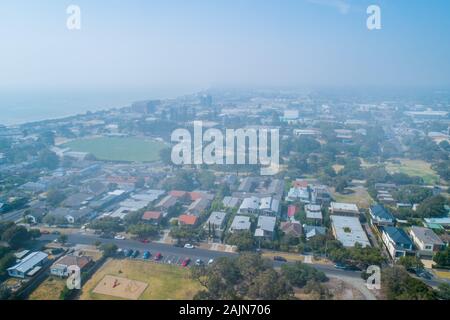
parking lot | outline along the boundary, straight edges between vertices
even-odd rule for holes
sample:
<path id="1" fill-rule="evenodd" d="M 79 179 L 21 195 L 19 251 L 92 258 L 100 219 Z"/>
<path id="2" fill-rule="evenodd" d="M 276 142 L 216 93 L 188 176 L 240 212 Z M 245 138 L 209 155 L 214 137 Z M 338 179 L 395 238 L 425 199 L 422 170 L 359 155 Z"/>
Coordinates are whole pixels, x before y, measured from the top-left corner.
<path id="1" fill-rule="evenodd" d="M 124 249 L 120 248 L 121 252 L 118 254 L 127 259 L 147 261 L 155 263 L 171 265 L 176 265 L 183 266 L 183 262 L 187 259 L 191 259 L 190 260 L 187 266 L 195 265 L 198 260 L 202 262 L 200 263 L 206 264 L 212 260 L 212 256 L 211 258 L 200 257 L 195 255 L 195 249 L 192 249 L 192 254 L 185 256 L 170 254 L 165 254 L 157 252 L 143 251 L 139 251 L 139 255 L 135 256 L 137 250 L 129 249 Z M 149 252 L 151 254 L 148 256 L 144 256 L 145 252 Z M 159 259 L 156 255 L 160 254 Z M 131 250 L 134 252 L 130 254 Z"/>

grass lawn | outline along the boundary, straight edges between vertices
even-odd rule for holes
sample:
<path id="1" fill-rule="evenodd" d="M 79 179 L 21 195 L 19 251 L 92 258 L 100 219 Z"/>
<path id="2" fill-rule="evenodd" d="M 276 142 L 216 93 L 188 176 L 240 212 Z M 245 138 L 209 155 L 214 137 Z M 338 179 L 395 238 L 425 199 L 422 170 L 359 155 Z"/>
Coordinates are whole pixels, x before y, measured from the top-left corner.
<path id="1" fill-rule="evenodd" d="M 110 275 L 147 283 L 148 285 L 146 289 L 138 300 L 190 300 L 202 288 L 200 284 L 190 278 L 190 274 L 189 270 L 178 266 L 173 266 L 143 261 L 129 260 L 110 260 L 105 263 L 82 288 L 81 300 L 118 300 L 118 298 L 110 296 L 99 294 L 93 292 L 96 287 L 99 283 L 106 275 Z"/>
<path id="2" fill-rule="evenodd" d="M 120 137 L 99 137 L 101 138 L 86 139 L 82 139 L 71 141 L 63 145 L 63 147 L 69 147 L 72 151 L 83 152 L 87 152 L 93 154 L 98 160 L 113 161 L 138 162 L 151 162 L 159 160 L 159 153 L 165 146 L 164 142 L 148 139 L 128 137 L 124 138 Z"/>
<path id="3" fill-rule="evenodd" d="M 424 179 L 425 183 L 429 185 L 437 184 L 439 181 L 439 177 L 434 170 L 431 169 L 431 165 L 424 161 L 420 160 L 398 159 L 401 164 L 387 163 L 386 168 L 389 173 L 403 173 L 412 176 L 418 176 Z"/>
<path id="4" fill-rule="evenodd" d="M 341 194 L 334 191 L 333 189 L 331 190 L 332 196 L 335 200 L 337 202 L 351 203 L 355 203 L 359 208 L 367 208 L 375 202 L 364 187 L 355 187 L 353 188 L 347 188 L 355 192 L 348 194 Z"/>
<path id="5" fill-rule="evenodd" d="M 450 271 L 437 271 L 435 270 L 434 272 L 439 278 L 444 279 L 450 280 Z"/>
<path id="6" fill-rule="evenodd" d="M 29 297 L 29 300 L 59 300 L 60 293 L 64 288 L 66 284 L 66 280 L 50 276 L 42 283 L 38 286 Z"/>

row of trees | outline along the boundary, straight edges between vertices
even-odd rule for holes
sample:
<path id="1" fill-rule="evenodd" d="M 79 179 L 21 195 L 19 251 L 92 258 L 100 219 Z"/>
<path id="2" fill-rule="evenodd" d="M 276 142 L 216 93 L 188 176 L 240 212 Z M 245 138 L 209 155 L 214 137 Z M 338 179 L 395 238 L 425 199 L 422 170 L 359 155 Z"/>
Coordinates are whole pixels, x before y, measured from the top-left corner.
<path id="1" fill-rule="evenodd" d="M 220 258 L 212 266 L 206 266 L 194 267 L 191 272 L 192 277 L 200 283 L 205 289 L 199 292 L 194 299 L 203 300 L 233 300 L 240 299 L 285 300 L 294 298 L 294 287 L 302 288 L 307 286 L 312 290 L 322 283 L 328 280 L 324 274 L 309 266 L 299 263 L 283 266 L 281 272 L 277 272 L 273 267 L 270 261 L 262 258 L 259 254 L 253 254 L 248 253 L 240 255 L 238 258 Z M 326 292 L 323 287 L 319 287 L 322 292 Z M 325 293 L 323 297 L 329 297 L 329 293 Z"/>

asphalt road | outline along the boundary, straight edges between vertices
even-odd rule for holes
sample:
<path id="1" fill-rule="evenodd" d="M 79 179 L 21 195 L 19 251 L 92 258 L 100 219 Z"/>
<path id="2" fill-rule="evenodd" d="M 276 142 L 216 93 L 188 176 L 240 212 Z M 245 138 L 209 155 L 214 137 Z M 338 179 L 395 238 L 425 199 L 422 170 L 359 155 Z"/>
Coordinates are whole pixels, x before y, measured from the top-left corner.
<path id="1" fill-rule="evenodd" d="M 79 234 L 70 234 L 68 237 L 68 244 L 92 245 L 99 240 L 104 244 L 111 243 L 116 244 L 118 248 L 125 249 L 139 250 L 141 257 L 144 251 L 149 251 L 153 256 L 158 253 L 161 253 L 163 257 L 161 262 L 164 263 L 180 264 L 185 258 L 190 258 L 193 264 L 198 258 L 207 263 L 211 259 L 216 259 L 220 257 L 237 257 L 238 253 L 233 253 L 203 249 L 199 248 L 191 249 L 187 249 L 183 247 L 177 247 L 172 245 L 152 242 L 148 243 L 144 243 L 134 240 L 127 240 L 105 239 L 95 235 Z M 356 271 L 349 271 L 337 269 L 332 265 L 316 264 L 308 264 L 323 272 L 330 277 L 335 277 L 350 283 L 355 286 L 366 286 L 361 277 L 361 273 Z M 429 280 L 418 278 L 429 286 L 436 287 L 440 284 L 449 281 L 434 278 Z M 44 242 L 51 242 L 59 237 L 56 235 L 42 235 L 40 240 Z M 284 262 L 273 261 L 274 267 L 280 267 Z"/>
<path id="2" fill-rule="evenodd" d="M 209 250 L 197 248 L 193 249 L 187 249 L 183 247 L 177 247 L 172 245 L 152 242 L 148 243 L 144 243 L 133 240 L 104 239 L 94 235 L 77 234 L 68 235 L 68 244 L 93 245 L 96 241 L 100 241 L 104 244 L 114 243 L 121 249 L 128 249 L 139 250 L 142 256 L 143 251 L 148 251 L 153 255 L 160 252 L 164 258 L 171 257 L 171 261 L 182 259 L 189 258 L 193 261 L 200 259 L 206 262 L 210 259 L 216 259 L 220 257 L 237 257 L 238 253 L 233 253 Z M 358 272 L 335 269 L 333 265 L 313 264 L 309 264 L 317 269 L 322 271 L 328 275 L 348 277 L 361 279 L 361 274 Z M 46 242 L 50 242 L 59 237 L 56 235 L 42 235 L 40 240 Z M 275 267 L 281 266 L 284 262 L 273 261 Z"/>

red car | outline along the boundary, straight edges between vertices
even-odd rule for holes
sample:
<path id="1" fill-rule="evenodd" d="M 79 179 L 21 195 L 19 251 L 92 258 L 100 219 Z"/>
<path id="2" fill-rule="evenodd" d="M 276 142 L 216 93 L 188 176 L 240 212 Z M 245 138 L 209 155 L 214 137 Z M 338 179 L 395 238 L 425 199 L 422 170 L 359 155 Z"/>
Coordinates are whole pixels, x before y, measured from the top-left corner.
<path id="1" fill-rule="evenodd" d="M 147 244 L 150 242 L 148 239 L 141 239 L 140 242 Z"/>
<path id="2" fill-rule="evenodd" d="M 162 259 L 162 254 L 161 253 L 157 253 L 154 258 L 155 261 L 158 261 Z"/>
<path id="3" fill-rule="evenodd" d="M 40 232 L 42 233 L 40 234 L 46 235 L 50 234 L 50 232 L 46 230 L 44 230 Z"/>
<path id="4" fill-rule="evenodd" d="M 182 267 L 187 267 L 189 264 L 191 260 L 190 258 L 185 258 L 187 259 L 183 260 L 182 265 Z"/>

